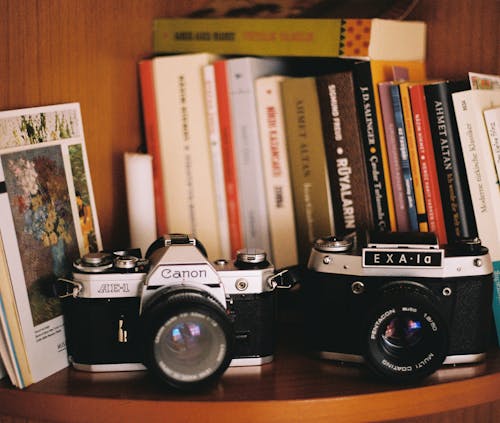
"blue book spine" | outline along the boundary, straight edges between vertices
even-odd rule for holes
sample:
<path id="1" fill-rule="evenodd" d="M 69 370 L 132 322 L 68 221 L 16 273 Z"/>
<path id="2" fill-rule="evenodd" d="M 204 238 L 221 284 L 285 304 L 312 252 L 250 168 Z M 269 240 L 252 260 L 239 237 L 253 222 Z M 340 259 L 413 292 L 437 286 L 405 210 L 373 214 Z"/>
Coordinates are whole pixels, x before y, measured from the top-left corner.
<path id="1" fill-rule="evenodd" d="M 399 88 L 399 85 L 395 84 L 390 86 L 394 113 L 394 119 L 397 132 L 401 162 L 401 166 L 407 203 L 408 214 L 409 216 L 410 230 L 415 231 L 419 230 L 417 211 L 416 207 L 413 183 L 407 143 L 401 100 Z"/>
<path id="2" fill-rule="evenodd" d="M 500 261 L 493 261 L 494 278 L 493 285 L 494 283 L 493 302 L 493 311 L 496 329 L 498 343 L 500 347 Z"/>

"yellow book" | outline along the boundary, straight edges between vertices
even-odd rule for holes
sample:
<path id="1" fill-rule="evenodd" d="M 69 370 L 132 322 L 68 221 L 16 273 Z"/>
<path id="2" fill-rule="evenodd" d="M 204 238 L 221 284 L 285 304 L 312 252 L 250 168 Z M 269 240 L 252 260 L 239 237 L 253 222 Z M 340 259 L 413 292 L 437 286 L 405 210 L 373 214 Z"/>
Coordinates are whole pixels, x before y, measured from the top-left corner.
<path id="1" fill-rule="evenodd" d="M 427 232 L 429 229 L 427 218 L 424 194 L 420 168 L 419 157 L 417 147 L 416 138 L 414 130 L 411 103 L 409 91 L 410 82 L 404 82 L 399 85 L 402 108 L 410 163 L 415 199 L 415 203 L 419 228 L 420 232 Z"/>
<path id="2" fill-rule="evenodd" d="M 153 37 L 155 53 L 203 52 L 207 51 L 218 54 L 231 55 L 300 56 L 333 57 L 351 57 L 392 60 L 417 60 L 424 56 L 426 23 L 418 21 L 404 21 L 384 19 L 286 18 L 161 18 L 154 20 Z"/>

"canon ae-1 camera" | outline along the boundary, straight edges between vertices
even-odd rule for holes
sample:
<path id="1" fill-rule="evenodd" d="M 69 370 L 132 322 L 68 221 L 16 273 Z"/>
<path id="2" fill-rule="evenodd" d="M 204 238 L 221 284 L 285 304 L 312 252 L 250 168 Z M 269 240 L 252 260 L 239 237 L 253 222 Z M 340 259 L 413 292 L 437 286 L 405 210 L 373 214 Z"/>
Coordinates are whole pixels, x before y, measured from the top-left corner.
<path id="1" fill-rule="evenodd" d="M 214 263 L 207 261 L 203 246 L 194 238 L 184 235 L 169 235 L 154 242 L 143 259 L 133 251 L 88 254 L 75 261 L 72 278 L 60 280 L 67 294 L 62 294 L 68 349 L 74 367 L 81 370 L 98 371 L 135 370 L 147 368 L 172 386 L 183 389 L 195 389 L 213 382 L 231 365 L 260 365 L 273 360 L 274 340 L 274 289 L 283 279 L 268 262 L 264 251 L 257 249 L 240 250 L 235 262 L 220 260 Z"/>
<path id="2" fill-rule="evenodd" d="M 302 290 L 304 294 L 307 344 L 323 358 L 346 362 L 365 363 L 378 375 L 389 381 L 400 383 L 411 383 L 431 374 L 443 364 L 473 363 L 483 360 L 491 338 L 492 265 L 487 249 L 476 239 L 440 248 L 434 233 L 390 233 L 375 232 L 354 234 L 344 237 L 325 237 L 316 241 L 310 255 L 307 274 L 302 283 Z"/>

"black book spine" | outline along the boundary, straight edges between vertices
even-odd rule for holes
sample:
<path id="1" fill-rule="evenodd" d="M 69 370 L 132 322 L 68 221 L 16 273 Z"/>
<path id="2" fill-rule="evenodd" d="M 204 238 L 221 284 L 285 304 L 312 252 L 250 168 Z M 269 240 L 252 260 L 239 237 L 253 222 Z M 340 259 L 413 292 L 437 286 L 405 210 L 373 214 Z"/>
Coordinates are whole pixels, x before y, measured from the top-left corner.
<path id="1" fill-rule="evenodd" d="M 373 89 L 371 66 L 369 61 L 357 62 L 353 67 L 353 71 L 355 94 L 360 130 L 366 165 L 368 185 L 371 201 L 374 219 L 374 224 L 376 228 L 382 231 L 390 230 L 389 210 L 387 196 L 379 134 L 379 129 L 376 116 L 376 107 Z"/>
<path id="2" fill-rule="evenodd" d="M 466 172 L 451 95 L 452 93 L 471 89 L 468 81 L 449 81 L 426 85 L 424 89 L 428 111 L 440 188 L 442 199 L 448 243 L 453 243 L 465 239 L 474 238 L 478 236 L 476 223 Z"/>
<path id="3" fill-rule="evenodd" d="M 356 109 L 352 71 L 345 71 L 317 77 L 316 81 L 321 118 L 333 209 L 336 234 L 343 234 L 358 229 L 373 229 L 373 216 L 367 180 L 367 173 L 364 165 L 365 161 Z"/>

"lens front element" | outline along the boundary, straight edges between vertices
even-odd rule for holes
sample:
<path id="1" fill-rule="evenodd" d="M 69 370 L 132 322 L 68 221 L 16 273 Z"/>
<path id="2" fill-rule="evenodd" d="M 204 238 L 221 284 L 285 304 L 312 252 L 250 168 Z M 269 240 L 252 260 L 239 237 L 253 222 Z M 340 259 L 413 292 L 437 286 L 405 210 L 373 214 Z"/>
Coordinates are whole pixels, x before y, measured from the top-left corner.
<path id="1" fill-rule="evenodd" d="M 220 326 L 214 319 L 207 315 L 199 312 L 192 311 L 181 313 L 172 317 L 160 328 L 154 341 L 154 355 L 158 365 L 165 374 L 174 379 L 186 382 L 196 382 L 202 380 L 215 372 L 224 360 L 227 348 L 226 335 Z"/>

